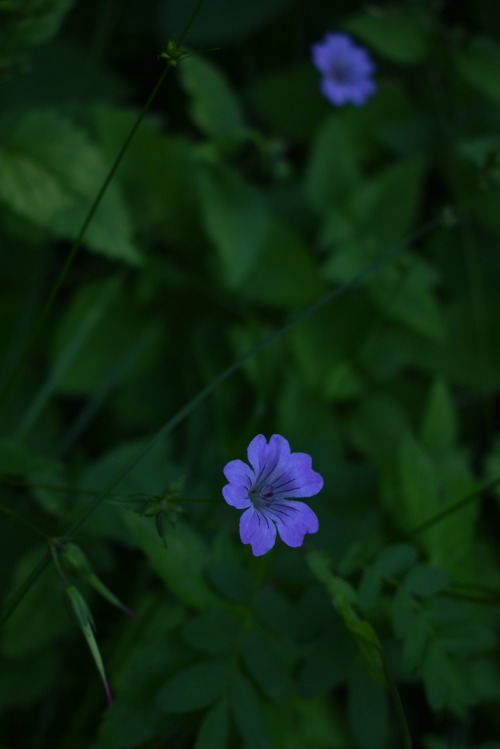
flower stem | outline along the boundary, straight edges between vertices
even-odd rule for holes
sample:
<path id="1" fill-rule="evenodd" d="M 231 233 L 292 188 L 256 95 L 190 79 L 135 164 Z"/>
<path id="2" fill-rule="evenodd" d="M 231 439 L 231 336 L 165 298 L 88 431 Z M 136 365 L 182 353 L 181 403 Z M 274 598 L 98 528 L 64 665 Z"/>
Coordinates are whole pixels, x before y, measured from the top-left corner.
<path id="1" fill-rule="evenodd" d="M 24 525 L 48 542 L 50 537 L 42 530 L 37 526 L 26 519 L 10 508 L 0 504 L 0 511 L 15 518 L 16 520 Z"/>

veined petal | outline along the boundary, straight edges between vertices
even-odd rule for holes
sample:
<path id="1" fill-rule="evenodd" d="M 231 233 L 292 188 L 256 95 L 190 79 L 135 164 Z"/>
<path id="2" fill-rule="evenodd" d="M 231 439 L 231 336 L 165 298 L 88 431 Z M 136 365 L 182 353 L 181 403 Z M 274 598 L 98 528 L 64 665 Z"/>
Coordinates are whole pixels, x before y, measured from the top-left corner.
<path id="1" fill-rule="evenodd" d="M 247 509 L 251 504 L 248 492 L 248 490 L 238 484 L 229 483 L 223 487 L 222 492 L 224 498 L 227 503 L 239 509 Z"/>
<path id="2" fill-rule="evenodd" d="M 254 556 L 260 556 L 268 552 L 274 546 L 276 538 L 276 526 L 265 514 L 256 511 L 252 506 L 242 514 L 240 521 L 240 536 L 243 543 L 247 544 L 251 544 Z"/>
<path id="3" fill-rule="evenodd" d="M 288 441 L 280 435 L 274 433 L 267 444 L 264 435 L 259 435 L 252 440 L 248 448 L 248 457 L 254 469 L 255 475 L 254 484 L 272 483 L 274 475 L 282 473 L 286 469 L 288 461 L 290 457 L 290 447 Z"/>
<path id="4" fill-rule="evenodd" d="M 292 547 L 298 547 L 302 545 L 306 533 L 313 533 L 317 532 L 319 525 L 318 518 L 311 508 L 303 502 L 291 501 L 278 501 L 269 508 L 269 514 L 273 519 L 276 524 L 281 539 L 288 545 Z"/>
<path id="5" fill-rule="evenodd" d="M 243 486 L 249 491 L 252 488 L 254 476 L 253 472 L 247 464 L 237 458 L 227 463 L 223 470 L 225 476 L 229 482 Z"/>

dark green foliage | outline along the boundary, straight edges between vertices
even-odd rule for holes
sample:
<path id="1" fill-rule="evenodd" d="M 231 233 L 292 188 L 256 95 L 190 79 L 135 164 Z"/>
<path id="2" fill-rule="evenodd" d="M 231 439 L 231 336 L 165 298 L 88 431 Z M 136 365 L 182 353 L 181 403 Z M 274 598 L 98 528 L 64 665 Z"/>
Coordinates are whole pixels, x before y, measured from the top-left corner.
<path id="1" fill-rule="evenodd" d="M 204 0 L 185 39 L 182 33 L 197 2 L 145 0 L 142 4 L 75 0 L 0 1 L 0 532 L 2 595 L 0 642 L 0 746 L 90 749 L 408 749 L 408 726 L 415 747 L 498 749 L 500 684 L 498 641 L 500 614 L 499 514 L 500 262 L 499 10 L 494 3 L 424 3 L 408 0 L 363 7 L 352 3 Z M 323 492 L 307 500 L 319 517 L 320 530 L 296 550 L 280 542 L 260 559 L 238 540 L 239 511 L 222 501 L 223 465 L 245 455 L 247 444 L 258 433 L 285 435 L 294 451 L 308 453 L 324 479 Z M 376 64 L 376 94 L 363 106 L 332 107 L 320 93 L 320 76 L 310 61 L 310 45 L 332 31 L 343 31 L 368 48 Z M 108 710 L 99 675 L 81 632 L 64 607 L 76 590 L 88 640 L 97 642 L 115 704 Z M 116 159 L 164 65 L 175 61 L 118 165 Z M 112 166 L 116 170 L 73 258 L 69 253 Z M 105 589 L 96 585 L 85 565 L 66 563 L 71 542 L 79 545 Z"/>

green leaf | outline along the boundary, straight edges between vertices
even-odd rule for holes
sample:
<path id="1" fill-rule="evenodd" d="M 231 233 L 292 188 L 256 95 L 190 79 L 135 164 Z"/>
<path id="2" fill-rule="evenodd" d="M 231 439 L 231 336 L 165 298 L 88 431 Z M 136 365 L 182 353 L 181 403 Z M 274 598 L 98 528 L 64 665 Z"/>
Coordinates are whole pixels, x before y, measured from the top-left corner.
<path id="1" fill-rule="evenodd" d="M 182 60 L 179 66 L 180 81 L 191 97 L 191 117 L 198 127 L 208 135 L 214 137 L 237 136 L 241 137 L 245 130 L 245 124 L 240 104 L 227 79 L 217 66 L 206 58 L 195 55 L 188 59 Z"/>
<path id="2" fill-rule="evenodd" d="M 285 11 L 290 4 L 291 0 L 256 0 L 243 6 L 236 4 L 231 0 L 213 0 L 209 5 L 203 5 L 189 33 L 189 40 L 195 47 L 222 43 L 227 47 L 260 30 Z M 163 14 L 161 28 L 172 29 L 182 29 L 186 21 L 186 6 L 184 0 L 172 0 L 161 6 Z"/>
<path id="3" fill-rule="evenodd" d="M 374 564 L 365 570 L 362 576 L 358 592 L 358 596 L 360 607 L 365 610 L 373 607 L 376 603 L 381 593 L 382 587 L 382 580 L 381 573 Z"/>
<path id="4" fill-rule="evenodd" d="M 318 280 L 318 271 L 312 257 L 312 252 L 287 223 L 272 220 L 269 224 L 267 233 L 261 251 L 261 262 L 254 264 L 246 277 L 246 281 L 240 293 L 255 303 L 287 308 L 305 305 L 325 293 L 325 288 Z"/>
<path id="5" fill-rule="evenodd" d="M 409 673 L 414 672 L 421 667 L 429 635 L 429 626 L 423 613 L 418 610 L 414 610 L 412 614 L 405 623 L 403 638 L 404 637 L 402 656 L 402 664 L 404 669 Z"/>
<path id="6" fill-rule="evenodd" d="M 404 638 L 406 632 L 411 625 L 415 612 L 415 608 L 414 601 L 405 587 L 401 586 L 398 590 L 394 599 L 393 623 L 394 631 L 399 637 Z"/>
<path id="7" fill-rule="evenodd" d="M 241 647 L 241 655 L 247 670 L 264 693 L 272 700 L 276 702 L 283 702 L 290 696 L 292 685 L 284 663 L 278 656 L 276 645 L 261 633 L 255 630 L 250 630 L 244 635 Z"/>
<path id="8" fill-rule="evenodd" d="M 268 213 L 264 202 L 259 193 L 234 170 L 221 165 L 217 167 L 205 168 L 200 173 L 200 187 L 201 207 L 207 233 L 216 246 L 226 283 L 233 288 L 240 288 L 260 258 L 267 237 L 268 225 Z"/>
<path id="9" fill-rule="evenodd" d="M 230 695 L 231 707 L 235 722 L 244 743 L 246 749 L 272 749 L 273 744 L 269 728 L 260 699 L 251 684 L 245 676 L 237 674 L 234 679 Z"/>
<path id="10" fill-rule="evenodd" d="M 108 173 L 108 165 L 87 135 L 61 116 L 47 112 L 31 114 L 24 119 L 10 140 L 0 150 L 0 198 L 13 210 L 58 238 L 75 240 L 92 203 Z M 118 259 L 137 265 L 142 260 L 139 251 L 134 243 L 127 210 L 115 181 L 109 187 L 86 233 L 84 243 L 87 247 L 108 257 Z"/>
<path id="11" fill-rule="evenodd" d="M 430 23 L 424 12 L 412 4 L 405 6 L 390 6 L 378 8 L 372 12 L 368 12 L 351 17 L 344 24 L 347 30 L 358 36 L 366 44 L 385 57 L 396 62 L 408 64 L 417 64 L 422 62 L 427 55 L 430 41 Z"/>
<path id="12" fill-rule="evenodd" d="M 339 617 L 321 638 L 316 638 L 305 656 L 299 679 L 300 692 L 307 698 L 314 698 L 326 693 L 346 681 L 354 660 L 357 656 L 354 640 Z"/>
<path id="13" fill-rule="evenodd" d="M 456 54 L 456 61 L 459 72 L 466 81 L 481 93 L 496 102 L 500 102 L 500 82 L 496 73 L 500 65 L 500 45 L 485 37 L 474 37 L 465 49 Z"/>
<path id="14" fill-rule="evenodd" d="M 433 639 L 430 643 L 427 649 L 423 665 L 423 677 L 428 703 L 433 710 L 438 711 L 444 707 L 450 687 L 450 680 L 453 676 L 449 659 L 443 648 L 442 642 L 438 639 Z"/>
<path id="15" fill-rule="evenodd" d="M 417 558 L 417 551 L 415 547 L 409 544 L 402 543 L 393 544 L 385 548 L 379 555 L 376 560 L 375 565 L 380 574 L 390 576 L 397 575 L 414 564 Z"/>
<path id="16" fill-rule="evenodd" d="M 449 585 L 450 579 L 449 573 L 443 569 L 422 564 L 414 566 L 406 576 L 404 585 L 409 593 L 420 597 L 427 597 L 432 596 L 443 590 Z"/>
<path id="17" fill-rule="evenodd" d="M 229 724 L 228 715 L 228 706 L 226 700 L 222 700 L 213 706 L 206 714 L 202 722 L 195 741 L 194 749 L 225 749 L 227 744 Z"/>
<path id="18" fill-rule="evenodd" d="M 162 710 L 174 713 L 182 713 L 195 711 L 206 707 L 223 695 L 229 686 L 232 670 L 231 662 L 220 659 L 207 659 L 185 669 L 171 677 L 160 689 L 157 696 L 157 703 Z"/>
<path id="19" fill-rule="evenodd" d="M 216 609 L 190 619 L 185 623 L 182 629 L 182 635 L 185 641 L 194 648 L 210 654 L 217 655 L 228 654 L 235 650 L 242 625 L 241 619 L 233 611 L 222 609 Z"/>
<path id="20" fill-rule="evenodd" d="M 360 179 L 361 175 L 356 153 L 347 130 L 340 125 L 336 115 L 329 115 L 314 141 L 305 177 L 305 193 L 310 203 L 317 211 L 328 214 L 334 207 L 337 201 L 353 191 Z"/>
<path id="21" fill-rule="evenodd" d="M 61 466 L 58 462 L 36 454 L 12 440 L 4 439 L 0 441 L 0 473 L 5 474 L 30 475 L 44 472 L 45 471 L 56 471 Z"/>
<path id="22" fill-rule="evenodd" d="M 218 592 L 228 600 L 240 603 L 245 603 L 251 598 L 254 586 L 252 578 L 248 572 L 243 568 L 229 563 L 215 563 L 208 566 L 207 573 L 210 581 Z"/>
<path id="23" fill-rule="evenodd" d="M 389 715 L 386 692 L 385 688 L 368 678 L 366 672 L 358 665 L 352 672 L 349 681 L 348 706 L 348 712 L 352 731 L 361 749 L 383 749 L 387 744 L 389 729 Z"/>
<path id="24" fill-rule="evenodd" d="M 193 528 L 177 521 L 175 528 L 169 531 L 167 549 L 163 546 L 150 519 L 128 514 L 125 519 L 139 545 L 147 555 L 152 568 L 169 589 L 182 601 L 188 605 L 201 610 L 212 604 L 220 602 L 204 580 L 204 569 L 208 555 L 208 549 L 205 543 Z"/>
<path id="25" fill-rule="evenodd" d="M 296 630 L 296 613 L 294 608 L 283 594 L 277 590 L 273 590 L 266 588 L 262 588 L 256 595 L 252 603 L 252 612 L 256 619 L 271 630 L 281 636 L 287 631 L 292 637 Z"/>
<path id="26" fill-rule="evenodd" d="M 457 423 L 456 410 L 448 388 L 443 380 L 437 378 L 432 386 L 426 408 L 424 412 L 421 427 L 421 438 L 423 446 L 432 453 L 441 453 L 451 448 L 457 438 Z"/>
<path id="27" fill-rule="evenodd" d="M 398 462 L 402 502 L 408 523 L 412 526 L 416 526 L 432 517 L 440 508 L 438 502 L 438 488 L 435 473 L 431 462 L 426 452 L 409 433 L 406 433 L 399 447 Z"/>

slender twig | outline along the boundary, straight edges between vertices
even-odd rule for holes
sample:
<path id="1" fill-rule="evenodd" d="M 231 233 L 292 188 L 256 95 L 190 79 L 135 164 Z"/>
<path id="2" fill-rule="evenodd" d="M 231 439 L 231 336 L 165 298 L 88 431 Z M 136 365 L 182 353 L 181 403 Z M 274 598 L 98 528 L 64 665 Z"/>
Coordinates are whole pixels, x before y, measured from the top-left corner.
<path id="1" fill-rule="evenodd" d="M 1 512 L 14 518 L 19 522 L 23 524 L 38 535 L 44 538 L 45 541 L 48 541 L 50 537 L 45 532 L 10 508 L 0 504 L 0 512 Z"/>

